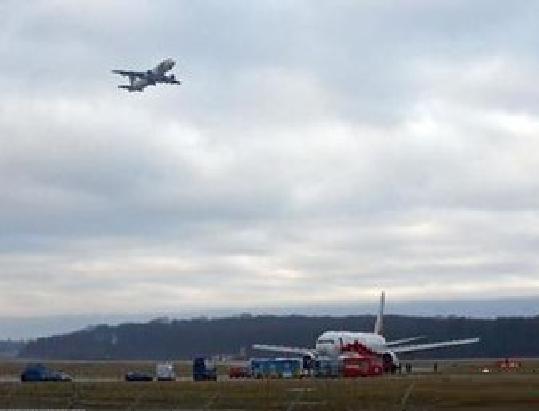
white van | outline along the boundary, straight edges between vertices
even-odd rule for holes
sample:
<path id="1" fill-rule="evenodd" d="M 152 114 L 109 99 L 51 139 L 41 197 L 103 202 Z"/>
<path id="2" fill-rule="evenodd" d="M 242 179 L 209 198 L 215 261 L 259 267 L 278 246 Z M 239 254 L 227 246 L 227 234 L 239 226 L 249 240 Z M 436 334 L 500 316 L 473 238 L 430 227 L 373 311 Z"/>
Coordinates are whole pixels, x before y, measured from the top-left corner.
<path id="1" fill-rule="evenodd" d="M 173 362 L 160 362 L 156 364 L 156 372 L 157 380 L 160 381 L 174 381 L 176 378 L 176 376 Z"/>

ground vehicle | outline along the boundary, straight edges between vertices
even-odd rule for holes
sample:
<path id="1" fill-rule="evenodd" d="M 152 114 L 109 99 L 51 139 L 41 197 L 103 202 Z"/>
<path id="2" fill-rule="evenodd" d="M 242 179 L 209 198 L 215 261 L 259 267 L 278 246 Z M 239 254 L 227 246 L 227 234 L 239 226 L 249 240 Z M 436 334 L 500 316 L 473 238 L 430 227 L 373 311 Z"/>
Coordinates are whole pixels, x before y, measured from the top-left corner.
<path id="1" fill-rule="evenodd" d="M 198 357 L 193 360 L 193 380 L 196 381 L 210 381 L 208 380 L 217 381 L 217 373 L 215 365 L 212 361 L 207 360 L 202 357 Z"/>
<path id="2" fill-rule="evenodd" d="M 72 377 L 66 373 L 60 371 L 56 371 L 49 369 L 42 364 L 29 364 L 25 369 L 21 375 L 21 382 L 43 382 L 47 381 L 66 382 L 72 381 Z"/>
<path id="3" fill-rule="evenodd" d="M 385 359 L 386 355 L 380 355 L 373 351 L 356 342 L 356 343 L 347 345 L 343 347 L 343 354 L 339 357 L 342 368 L 342 376 L 356 378 L 357 377 L 378 376 L 382 375 L 384 371 L 384 367 L 390 366 L 390 371 L 393 366 L 394 368 L 394 363 Z"/>
<path id="4" fill-rule="evenodd" d="M 249 378 L 251 375 L 251 371 L 249 367 L 241 366 L 237 366 L 235 367 L 231 367 L 229 370 L 229 378 Z"/>
<path id="5" fill-rule="evenodd" d="M 142 381 L 153 381 L 153 376 L 149 374 L 142 372 L 134 371 L 136 372 L 128 372 L 125 376 L 125 381 L 131 382 Z"/>
<path id="6" fill-rule="evenodd" d="M 500 370 L 507 371 L 513 371 L 518 369 L 522 367 L 522 363 L 520 361 L 507 358 L 504 360 L 498 361 L 497 360 L 496 365 Z"/>
<path id="7" fill-rule="evenodd" d="M 352 377 L 350 378 L 373 376 L 379 376 L 383 374 L 383 365 L 381 359 L 375 356 L 368 356 L 357 354 L 350 354 L 341 356 L 342 368 L 342 373 L 343 377 Z"/>
<path id="8" fill-rule="evenodd" d="M 176 379 L 176 375 L 173 363 L 169 362 L 161 362 L 156 364 L 156 375 L 157 381 L 173 381 Z"/>
<path id="9" fill-rule="evenodd" d="M 330 357 L 319 357 L 315 360 L 314 369 L 314 376 L 321 378 L 336 378 L 340 376 L 342 371 L 341 362 L 337 359 Z"/>
<path id="10" fill-rule="evenodd" d="M 303 359 L 291 358 L 280 358 L 274 359 L 260 358 L 251 359 L 251 373 L 254 378 L 298 378 L 302 376 L 302 367 Z"/>

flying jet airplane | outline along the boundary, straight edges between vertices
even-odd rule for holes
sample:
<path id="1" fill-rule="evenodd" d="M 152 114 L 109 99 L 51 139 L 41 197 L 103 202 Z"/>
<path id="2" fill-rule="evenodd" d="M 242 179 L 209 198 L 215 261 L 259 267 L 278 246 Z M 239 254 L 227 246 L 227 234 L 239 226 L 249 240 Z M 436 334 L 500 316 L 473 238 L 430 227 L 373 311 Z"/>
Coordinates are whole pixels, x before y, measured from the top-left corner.
<path id="1" fill-rule="evenodd" d="M 159 83 L 180 85 L 182 81 L 176 80 L 175 75 L 173 74 L 167 76 L 166 73 L 174 67 L 176 63 L 173 59 L 167 58 L 159 63 L 155 68 L 145 71 L 114 70 L 112 70 L 113 73 L 128 77 L 130 82 L 130 85 L 118 85 L 119 88 L 128 90 L 130 92 L 143 92 L 145 87 Z"/>
<path id="2" fill-rule="evenodd" d="M 384 368 L 391 369 L 395 369 L 399 364 L 397 354 L 402 353 L 429 350 L 453 346 L 457 346 L 475 343 L 479 341 L 479 338 L 471 338 L 423 344 L 404 344 L 423 338 L 422 336 L 408 338 L 391 341 L 387 341 L 383 336 L 383 316 L 385 301 L 385 294 L 383 291 L 380 298 L 380 304 L 378 313 L 373 332 L 329 331 L 324 332 L 318 337 L 314 348 L 287 347 L 285 346 L 258 344 L 253 345 L 253 349 L 281 353 L 287 353 L 300 355 L 315 358 L 319 356 L 323 356 L 335 358 L 342 354 L 342 348 L 348 345 L 355 344 L 359 344 L 368 350 L 381 355 L 384 364 Z"/>

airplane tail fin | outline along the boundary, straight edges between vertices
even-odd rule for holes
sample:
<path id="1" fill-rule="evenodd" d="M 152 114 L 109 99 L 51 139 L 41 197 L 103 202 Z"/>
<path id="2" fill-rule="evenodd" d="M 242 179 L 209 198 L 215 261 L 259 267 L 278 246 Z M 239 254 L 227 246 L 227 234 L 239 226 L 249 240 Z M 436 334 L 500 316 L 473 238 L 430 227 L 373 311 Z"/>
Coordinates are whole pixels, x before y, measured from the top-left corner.
<path id="1" fill-rule="evenodd" d="M 380 335 L 382 335 L 383 331 L 383 319 L 385 300 L 385 293 L 386 292 L 382 291 L 380 298 L 379 312 L 378 313 L 375 324 L 374 329 L 374 333 Z"/>

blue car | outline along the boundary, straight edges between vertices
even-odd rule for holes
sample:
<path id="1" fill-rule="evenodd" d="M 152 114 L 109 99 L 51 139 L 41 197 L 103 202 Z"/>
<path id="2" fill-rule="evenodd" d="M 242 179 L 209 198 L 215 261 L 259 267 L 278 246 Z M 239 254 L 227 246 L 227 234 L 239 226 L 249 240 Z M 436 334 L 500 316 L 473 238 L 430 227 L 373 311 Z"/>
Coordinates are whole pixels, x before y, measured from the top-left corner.
<path id="1" fill-rule="evenodd" d="M 24 382 L 67 382 L 72 381 L 72 377 L 69 375 L 61 371 L 55 371 L 48 368 L 41 364 L 32 364 L 27 366 L 21 375 L 21 381 Z"/>

